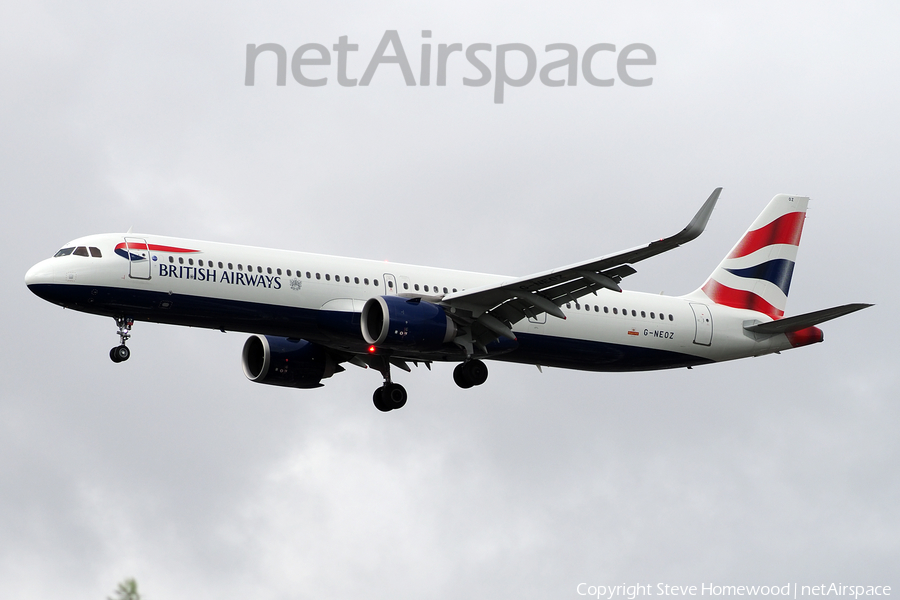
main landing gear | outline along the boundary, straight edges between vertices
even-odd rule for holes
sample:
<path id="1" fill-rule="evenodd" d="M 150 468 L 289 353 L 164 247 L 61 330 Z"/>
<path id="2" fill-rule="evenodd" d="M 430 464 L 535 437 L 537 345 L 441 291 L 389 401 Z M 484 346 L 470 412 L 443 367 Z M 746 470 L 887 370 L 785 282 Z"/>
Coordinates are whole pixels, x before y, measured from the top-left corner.
<path id="1" fill-rule="evenodd" d="M 126 341 L 131 337 L 130 333 L 134 320 L 130 318 L 118 317 L 115 320 L 118 327 L 117 333 L 120 338 L 120 345 L 112 348 L 109 353 L 110 358 L 113 362 L 118 363 L 122 362 L 130 358 L 130 351 L 126 345 Z"/>
<path id="2" fill-rule="evenodd" d="M 455 367 L 453 373 L 453 377 L 456 384 L 461 388 L 466 389 L 483 384 L 487 380 L 488 374 L 488 369 L 484 362 L 478 359 L 474 359 L 460 364 Z"/>
<path id="3" fill-rule="evenodd" d="M 408 396 L 404 386 L 391 382 L 390 371 L 390 359 L 386 356 L 382 356 L 380 370 L 384 377 L 384 384 L 373 392 L 373 402 L 375 406 L 379 411 L 386 412 L 401 408 L 406 404 Z"/>
<path id="4" fill-rule="evenodd" d="M 373 401 L 376 408 L 383 412 L 401 408 L 405 405 L 408 397 L 405 389 L 402 385 L 386 381 L 383 386 L 375 389 L 373 396 Z"/>

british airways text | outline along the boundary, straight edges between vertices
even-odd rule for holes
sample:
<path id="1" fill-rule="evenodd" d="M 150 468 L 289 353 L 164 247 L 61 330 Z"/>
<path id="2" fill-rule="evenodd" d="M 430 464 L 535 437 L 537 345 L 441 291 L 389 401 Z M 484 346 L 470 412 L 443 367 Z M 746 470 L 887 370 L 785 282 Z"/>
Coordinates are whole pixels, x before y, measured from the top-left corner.
<path id="1" fill-rule="evenodd" d="M 193 267 L 193 266 L 159 264 L 159 276 L 202 281 L 215 282 L 256 287 L 264 287 L 270 289 L 281 289 L 281 276 L 272 276 L 261 274 L 234 272 L 224 270 L 220 272 L 215 269 Z"/>

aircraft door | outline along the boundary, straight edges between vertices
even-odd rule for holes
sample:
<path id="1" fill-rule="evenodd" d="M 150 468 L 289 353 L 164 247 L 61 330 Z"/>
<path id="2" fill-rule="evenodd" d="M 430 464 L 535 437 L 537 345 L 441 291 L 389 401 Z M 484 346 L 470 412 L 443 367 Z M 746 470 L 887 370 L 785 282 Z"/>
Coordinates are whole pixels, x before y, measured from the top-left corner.
<path id="1" fill-rule="evenodd" d="M 397 295 L 397 286 L 396 279 L 393 274 L 385 273 L 383 276 L 384 281 L 384 285 L 385 295 Z"/>
<path id="2" fill-rule="evenodd" d="M 691 303 L 690 305 L 693 311 L 695 318 L 696 326 L 694 343 L 700 345 L 711 346 L 712 330 L 713 326 L 711 313 L 706 305 L 697 303 Z"/>
<path id="3" fill-rule="evenodd" d="M 133 238 L 125 237 L 126 251 L 129 261 L 129 276 L 134 279 L 140 279 L 149 280 L 151 277 L 151 263 L 149 249 L 146 240 L 137 238 Z"/>

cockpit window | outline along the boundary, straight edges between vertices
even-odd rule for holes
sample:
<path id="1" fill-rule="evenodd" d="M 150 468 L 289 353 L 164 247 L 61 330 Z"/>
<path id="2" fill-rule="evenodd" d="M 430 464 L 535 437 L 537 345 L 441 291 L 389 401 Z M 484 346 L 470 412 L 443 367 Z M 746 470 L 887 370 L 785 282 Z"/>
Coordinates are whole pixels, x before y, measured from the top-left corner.
<path id="1" fill-rule="evenodd" d="M 54 257 L 58 257 L 70 255 L 75 249 L 74 247 L 70 247 L 68 248 L 64 248 L 59 250 L 54 256 Z"/>
<path id="2" fill-rule="evenodd" d="M 101 251 L 96 247 L 89 247 L 90 254 L 92 257 L 96 257 L 101 258 L 102 256 Z"/>
<path id="3" fill-rule="evenodd" d="M 78 247 L 74 250 L 73 255 L 80 256 L 88 257 L 89 256 L 88 251 L 86 247 L 81 246 L 79 247 Z"/>

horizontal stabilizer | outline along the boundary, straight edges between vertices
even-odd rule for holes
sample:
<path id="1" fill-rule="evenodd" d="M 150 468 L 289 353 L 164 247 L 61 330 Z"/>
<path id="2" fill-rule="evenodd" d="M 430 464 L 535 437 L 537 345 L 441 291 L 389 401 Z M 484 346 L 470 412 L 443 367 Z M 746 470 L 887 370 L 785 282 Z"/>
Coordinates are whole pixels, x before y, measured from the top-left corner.
<path id="1" fill-rule="evenodd" d="M 745 327 L 748 332 L 763 334 L 775 334 L 795 332 L 848 314 L 872 306 L 872 304 L 860 303 L 855 303 L 821 310 L 756 325 Z"/>

